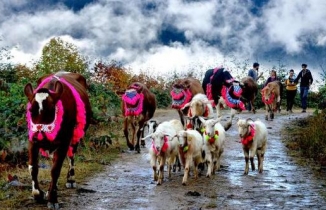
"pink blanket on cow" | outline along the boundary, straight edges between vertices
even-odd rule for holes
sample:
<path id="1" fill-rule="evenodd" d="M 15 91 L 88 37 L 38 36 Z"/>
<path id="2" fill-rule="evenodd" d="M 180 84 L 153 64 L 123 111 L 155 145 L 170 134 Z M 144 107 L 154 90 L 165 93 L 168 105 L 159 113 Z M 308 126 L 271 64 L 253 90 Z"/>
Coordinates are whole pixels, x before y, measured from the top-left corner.
<path id="1" fill-rule="evenodd" d="M 61 100 L 59 100 L 56 105 L 56 110 L 55 117 L 54 121 L 50 124 L 35 124 L 32 122 L 31 115 L 29 109 L 31 105 L 29 102 L 27 106 L 27 111 L 26 115 L 27 119 L 29 134 L 29 141 L 31 141 L 36 134 L 39 141 L 43 140 L 44 134 L 49 141 L 53 141 L 56 137 L 60 129 L 63 118 L 64 113 L 64 109 Z M 55 76 L 51 76 L 44 79 L 40 84 L 33 92 L 35 93 L 46 84 L 54 78 L 58 79 L 61 82 L 68 86 L 72 93 L 75 99 L 76 103 L 76 108 L 77 112 L 76 119 L 76 125 L 73 132 L 73 137 L 71 142 L 71 146 L 77 144 L 84 135 L 84 130 L 86 123 L 86 112 L 84 103 L 76 89 L 68 82 L 63 78 L 59 78 Z M 73 156 L 73 148 L 74 147 L 70 146 L 68 152 L 69 157 Z M 41 149 L 40 150 L 43 156 L 48 156 L 48 153 Z"/>
<path id="2" fill-rule="evenodd" d="M 187 104 L 192 98 L 192 94 L 190 90 L 189 89 L 177 88 L 174 87 L 171 91 L 170 94 L 172 97 L 172 108 L 177 109 L 182 109 L 186 103 Z"/>

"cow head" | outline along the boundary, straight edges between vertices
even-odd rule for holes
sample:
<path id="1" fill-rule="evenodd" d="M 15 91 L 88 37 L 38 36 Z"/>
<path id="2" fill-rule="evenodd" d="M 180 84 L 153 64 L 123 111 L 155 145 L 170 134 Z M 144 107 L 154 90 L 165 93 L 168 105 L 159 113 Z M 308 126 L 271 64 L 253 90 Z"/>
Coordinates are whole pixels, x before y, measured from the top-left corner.
<path id="1" fill-rule="evenodd" d="M 55 107 L 62 94 L 63 90 L 63 86 L 60 81 L 56 81 L 54 85 L 54 91 L 50 90 L 46 88 L 40 88 L 35 93 L 32 86 L 30 83 L 25 86 L 24 91 L 24 92 L 27 97 L 30 104 L 30 108 L 29 109 L 33 123 L 38 124 L 45 124 L 50 123 L 54 120 L 55 112 Z"/>
<path id="2" fill-rule="evenodd" d="M 267 86 L 261 90 L 261 92 L 262 96 L 265 101 L 269 101 L 273 96 L 275 93 L 275 88 L 270 86 Z"/>

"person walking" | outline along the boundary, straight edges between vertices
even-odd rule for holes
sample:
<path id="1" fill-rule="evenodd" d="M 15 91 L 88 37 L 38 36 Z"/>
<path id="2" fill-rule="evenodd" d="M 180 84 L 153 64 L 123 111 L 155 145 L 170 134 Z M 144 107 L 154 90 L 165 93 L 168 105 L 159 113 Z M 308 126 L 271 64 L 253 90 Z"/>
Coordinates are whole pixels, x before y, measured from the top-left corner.
<path id="1" fill-rule="evenodd" d="M 262 77 L 263 72 L 261 72 L 258 76 L 259 65 L 260 64 L 256 62 L 254 63 L 253 64 L 253 68 L 248 71 L 248 76 L 252 78 L 256 83 L 260 77 Z M 251 105 L 252 104 L 248 103 L 246 109 L 247 107 L 247 109 L 250 113 L 251 109 Z M 256 94 L 257 96 L 257 93 Z"/>
<path id="2" fill-rule="evenodd" d="M 289 76 L 285 81 L 286 88 L 287 106 L 287 112 L 289 113 L 293 113 L 292 109 L 293 107 L 294 101 L 297 91 L 297 86 L 294 82 L 295 78 L 294 74 L 294 70 L 292 68 L 289 72 Z"/>
<path id="3" fill-rule="evenodd" d="M 256 81 L 257 82 L 260 77 L 262 77 L 263 72 L 261 72 L 258 76 L 259 64 L 260 63 L 255 63 L 257 62 L 253 63 L 253 68 L 248 71 L 248 76 L 253 78 L 255 82 Z"/>
<path id="4" fill-rule="evenodd" d="M 272 69 L 274 70 L 271 70 L 270 77 L 268 77 L 268 78 L 264 84 L 263 88 L 264 86 L 265 88 L 267 84 L 274 81 L 278 80 L 279 82 L 279 78 L 277 76 L 276 70 Z"/>
<path id="5" fill-rule="evenodd" d="M 302 69 L 294 81 L 297 85 L 300 79 L 300 96 L 301 102 L 302 112 L 305 113 L 307 108 L 307 99 L 310 87 L 313 82 L 313 78 L 310 70 L 308 69 L 307 68 L 307 64 L 302 64 Z"/>

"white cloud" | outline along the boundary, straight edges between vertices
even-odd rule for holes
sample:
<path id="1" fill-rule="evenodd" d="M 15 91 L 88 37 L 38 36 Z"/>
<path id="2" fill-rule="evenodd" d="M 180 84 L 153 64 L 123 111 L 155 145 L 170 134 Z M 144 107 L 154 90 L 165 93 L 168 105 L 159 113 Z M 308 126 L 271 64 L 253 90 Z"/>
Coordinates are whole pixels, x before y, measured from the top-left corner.
<path id="1" fill-rule="evenodd" d="M 308 1 L 294 0 L 289 1 L 285 0 L 272 0 L 266 8 L 264 12 L 264 20 L 266 24 L 266 32 L 272 42 L 278 42 L 285 46 L 286 50 L 291 53 L 294 52 L 300 52 L 302 48 L 306 41 L 306 37 L 313 38 L 311 37 L 318 36 L 319 31 L 326 31 L 326 25 L 321 21 L 326 19 L 326 13 L 324 12 L 326 9 L 326 2 L 323 0 L 312 0 Z"/>
<path id="2" fill-rule="evenodd" d="M 119 1 L 102 0 L 85 6 L 81 11 L 75 12 L 63 6 L 53 7 L 47 10 L 29 12 L 22 7 L 29 1 L 6 1 L 0 3 L 0 34 L 2 38 L 0 46 L 7 46 L 12 49 L 15 62 L 26 63 L 30 60 L 39 58 L 43 46 L 53 37 L 59 36 L 76 45 L 81 53 L 85 56 L 96 59 L 115 60 L 131 67 L 136 71 L 150 69 L 158 73 L 189 69 L 195 67 L 201 70 L 211 68 L 222 63 L 230 65 L 231 56 L 240 60 L 247 60 L 250 64 L 256 60 L 263 61 L 268 58 L 262 57 L 259 52 L 267 51 L 276 46 L 283 47 L 288 54 L 301 52 L 308 39 L 313 39 L 319 46 L 325 46 L 326 42 L 325 34 L 326 26 L 321 20 L 325 19 L 326 2 L 322 0 L 303 1 L 299 0 L 270 0 L 268 4 L 258 10 L 261 15 L 254 14 L 250 11 L 253 6 L 251 1 L 236 0 L 220 1 L 213 0 L 193 1 L 172 0 L 146 1 L 155 5 L 151 11 L 144 11 L 145 1 L 135 0 L 126 3 Z M 163 45 L 158 39 L 161 31 L 167 28 L 175 30 L 185 38 L 185 43 L 173 42 L 169 45 Z M 16 8 L 15 13 L 11 8 Z M 1 10 L 4 7 L 7 11 Z"/>

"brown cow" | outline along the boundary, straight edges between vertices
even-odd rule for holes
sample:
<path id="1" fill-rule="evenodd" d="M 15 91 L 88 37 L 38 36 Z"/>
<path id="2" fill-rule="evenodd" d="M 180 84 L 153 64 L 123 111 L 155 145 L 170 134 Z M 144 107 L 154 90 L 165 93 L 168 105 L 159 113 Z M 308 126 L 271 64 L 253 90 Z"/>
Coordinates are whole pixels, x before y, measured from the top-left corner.
<path id="1" fill-rule="evenodd" d="M 152 118 L 156 109 L 156 98 L 154 94 L 143 84 L 138 82 L 134 82 L 127 89 L 122 97 L 122 112 L 124 116 L 124 133 L 129 149 L 132 150 L 136 149 L 139 154 L 140 148 L 139 143 L 141 135 L 143 135 L 143 128 L 145 123 Z M 129 135 L 128 128 L 131 124 L 132 132 L 132 142 L 129 141 Z M 135 146 L 136 124 L 138 124 L 137 135 L 137 142 Z M 142 145 L 144 146 L 146 142 L 142 141 Z"/>
<path id="2" fill-rule="evenodd" d="M 64 72 L 59 72 L 55 74 L 46 76 L 39 79 L 37 88 L 35 90 L 30 83 L 25 86 L 24 92 L 28 99 L 27 118 L 29 134 L 29 141 L 28 145 L 29 157 L 29 168 L 32 178 L 32 193 L 36 201 L 41 202 L 45 199 L 45 193 L 40 189 L 37 177 L 38 173 L 39 162 L 38 153 L 40 152 L 45 156 L 53 156 L 53 164 L 51 170 L 51 182 L 46 197 L 48 201 L 48 208 L 57 209 L 59 208 L 57 196 L 57 183 L 65 157 L 68 155 L 69 161 L 69 168 L 67 176 L 67 182 L 66 186 L 69 188 L 75 187 L 74 172 L 74 153 L 76 152 L 79 141 L 84 135 L 88 127 L 92 113 L 90 104 L 86 89 L 86 81 L 84 77 L 79 74 Z"/>
<path id="3" fill-rule="evenodd" d="M 242 98 L 244 98 L 244 100 L 251 104 L 251 110 L 255 115 L 256 111 L 254 106 L 254 102 L 256 97 L 258 93 L 258 86 L 257 84 L 252 77 L 245 77 L 241 80 L 241 84 L 240 84 L 243 90 L 242 94 Z"/>
<path id="4" fill-rule="evenodd" d="M 265 119 L 267 120 L 269 119 L 273 120 L 274 118 L 274 111 L 275 113 L 278 109 L 280 111 L 281 94 L 282 89 L 281 86 L 282 84 L 278 81 L 274 81 L 269 83 L 261 90 L 262 98 L 262 100 L 264 103 L 266 107 Z M 268 115 L 269 113 L 269 117 Z"/>
<path id="5" fill-rule="evenodd" d="M 173 83 L 171 92 L 170 92 L 172 99 L 172 108 L 176 109 L 178 112 L 182 125 L 185 126 L 185 122 L 184 117 L 188 112 L 188 108 L 183 109 L 185 105 L 191 101 L 194 95 L 195 95 L 199 93 L 205 94 L 201 84 L 199 80 L 191 77 L 187 77 L 189 78 L 179 79 L 177 80 Z"/>

